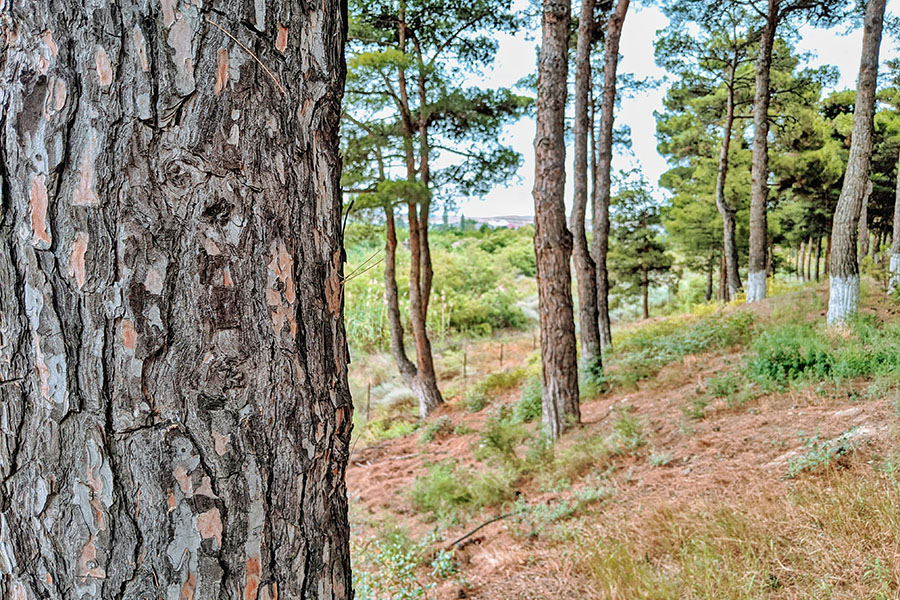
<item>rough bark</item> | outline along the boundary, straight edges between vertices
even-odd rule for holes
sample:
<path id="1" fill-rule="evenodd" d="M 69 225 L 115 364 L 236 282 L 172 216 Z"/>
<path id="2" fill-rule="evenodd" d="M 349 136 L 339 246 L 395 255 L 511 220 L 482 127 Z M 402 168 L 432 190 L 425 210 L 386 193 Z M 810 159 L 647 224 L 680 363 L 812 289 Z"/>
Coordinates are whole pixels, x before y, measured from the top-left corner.
<path id="1" fill-rule="evenodd" d="M 747 302 L 762 300 L 766 297 L 766 263 L 768 179 L 768 144 L 767 140 L 769 127 L 768 112 L 770 97 L 770 72 L 774 42 L 779 18 L 780 0 L 768 0 L 766 22 L 762 30 L 759 42 L 760 46 L 756 64 L 755 94 L 753 111 L 754 125 L 751 171 L 752 178 L 751 191 L 749 259 Z"/>
<path id="2" fill-rule="evenodd" d="M 573 257 L 577 280 L 582 363 L 587 371 L 599 374 L 602 368 L 601 343 L 597 302 L 597 288 L 596 267 L 589 251 L 585 230 L 586 212 L 588 192 L 588 133 L 591 125 L 588 109 L 591 81 L 591 66 L 590 61 L 593 32 L 594 0 L 583 0 L 581 10 L 576 48 L 575 75 L 574 168 L 574 194 L 570 225 L 573 236 Z"/>
<path id="3" fill-rule="evenodd" d="M 598 307 L 601 342 L 604 348 L 610 347 L 612 342 L 608 300 L 609 292 L 609 281 L 607 263 L 610 223 L 609 210 L 611 187 L 611 169 L 616 82 L 620 37 L 630 0 L 618 0 L 615 9 L 609 19 L 606 30 L 605 41 L 605 56 L 603 89 L 601 97 L 601 114 L 600 125 L 597 137 L 597 167 L 594 173 L 593 235 L 591 252 L 596 266 Z"/>
<path id="4" fill-rule="evenodd" d="M 580 421 L 576 346 L 571 288 L 570 259 L 573 245 L 572 234 L 567 230 L 564 201 L 565 179 L 565 155 L 564 126 L 568 59 L 567 54 L 567 36 L 571 6 L 569 0 L 543 0 L 542 43 L 539 56 L 535 147 L 536 169 L 533 194 L 535 203 L 535 245 L 541 333 L 543 428 L 550 439 L 556 439 L 572 424 Z"/>
<path id="5" fill-rule="evenodd" d="M 0 178 L 2 182 L 0 288 L 0 598 L 123 599 L 351 598 L 345 477 L 352 410 L 347 379 L 342 287 L 338 129 L 344 74 L 345 7 L 333 0 L 306 5 L 286 1 L 206 3 L 132 0 L 81 3 L 31 0 L 5 4 L 0 23 Z M 209 20 L 228 30 L 266 64 L 272 76 Z"/>
<path id="6" fill-rule="evenodd" d="M 404 343 L 404 333 L 399 305 L 399 293 L 396 278 L 396 254 L 397 242 L 395 221 L 393 208 L 390 204 L 385 206 L 386 228 L 385 265 L 385 300 L 391 337 L 391 351 L 401 375 L 405 382 L 411 389 L 416 390 L 418 385 L 416 365 L 406 355 Z"/>
<path id="7" fill-rule="evenodd" d="M 735 92 L 734 88 L 737 65 L 737 55 L 735 55 L 730 68 L 727 89 L 726 113 L 717 176 L 715 195 L 717 207 L 723 220 L 723 244 L 725 255 L 727 283 L 730 297 L 736 296 L 742 289 L 739 272 L 738 259 L 738 251 L 736 237 L 736 209 L 725 199 L 725 189 L 729 163 L 729 150 L 735 114 Z"/>
<path id="8" fill-rule="evenodd" d="M 857 227 L 867 186 L 872 146 L 872 137 L 879 54 L 885 6 L 885 0 L 869 0 L 866 12 L 861 60 L 857 88 L 857 97 L 854 112 L 850 152 L 842 189 L 833 219 L 829 306 L 827 320 L 829 324 L 842 324 L 857 312 L 859 297 L 859 274 L 856 249 Z"/>
<path id="9" fill-rule="evenodd" d="M 896 291 L 900 285 L 900 155 L 898 157 L 897 179 L 895 185 L 895 203 L 893 217 L 893 229 L 891 254 L 889 263 L 890 281 L 890 288 L 892 292 Z"/>
<path id="10" fill-rule="evenodd" d="M 869 255 L 869 236 L 867 208 L 870 196 L 873 188 L 871 179 L 869 179 L 866 186 L 866 190 L 862 202 L 858 225 L 859 251 L 858 261 L 860 265 L 865 257 Z"/>

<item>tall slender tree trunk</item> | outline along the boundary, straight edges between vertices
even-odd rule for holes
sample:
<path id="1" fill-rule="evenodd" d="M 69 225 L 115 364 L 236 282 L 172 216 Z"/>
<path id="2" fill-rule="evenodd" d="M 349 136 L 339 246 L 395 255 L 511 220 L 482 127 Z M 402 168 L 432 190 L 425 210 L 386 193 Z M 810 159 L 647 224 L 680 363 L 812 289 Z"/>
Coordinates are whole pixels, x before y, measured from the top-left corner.
<path id="1" fill-rule="evenodd" d="M 768 178 L 769 174 L 768 161 L 768 111 L 770 99 L 770 73 L 772 54 L 778 22 L 780 18 L 780 0 L 768 0 L 767 18 L 760 37 L 760 45 L 756 65 L 755 95 L 753 108 L 754 124 L 751 171 L 752 178 L 751 191 L 749 264 L 747 291 L 747 302 L 759 301 L 766 297 L 766 261 Z"/>
<path id="2" fill-rule="evenodd" d="M 543 0 L 542 41 L 538 65 L 537 126 L 535 142 L 536 174 L 533 194 L 535 202 L 535 246 L 541 334 L 543 429 L 554 441 L 572 424 L 580 422 L 576 343 L 571 288 L 570 259 L 573 245 L 572 234 L 567 230 L 564 201 L 565 179 L 565 153 L 564 130 L 568 62 L 567 42 L 571 5 L 568 0 Z"/>
<path id="3" fill-rule="evenodd" d="M 420 226 L 419 203 L 416 199 L 408 199 L 407 205 L 409 226 L 410 266 L 409 296 L 411 329 L 416 350 L 416 360 L 417 378 L 413 390 L 419 402 L 420 416 L 424 418 L 444 401 L 437 384 L 430 341 L 427 334 L 426 322 L 432 275 L 430 254 L 427 238 L 427 216 L 429 211 L 427 199 L 422 200 L 426 223 Z M 404 140 L 404 151 L 408 181 L 415 182 L 418 176 L 427 192 L 427 182 L 422 181 L 422 177 L 428 178 L 428 138 L 420 139 L 420 155 L 425 157 L 417 172 L 413 140 L 416 130 L 410 106 L 405 66 L 398 67 L 398 103 Z M 401 0 L 399 13 L 398 42 L 402 51 L 406 52 L 408 33 L 405 17 L 405 0 Z M 424 82 L 420 80 L 419 92 L 423 93 Z M 402 375 L 405 367 L 398 363 Z"/>
<path id="4" fill-rule="evenodd" d="M 331 0 L 297 9 L 296 3 L 274 0 L 248 7 L 243 3 L 148 2 L 137 0 L 84 3 L 24 1 L 4 4 L 3 58 L 0 62 L 0 245 L 0 482 L 0 597 L 7 599 L 126 599 L 351 598 L 345 471 L 352 416 L 343 315 L 339 119 L 344 77 L 345 7 Z M 271 72 L 266 71 L 242 49 L 250 46 Z"/>
<path id="5" fill-rule="evenodd" d="M 731 299 L 729 295 L 727 281 L 727 277 L 726 260 L 723 252 L 722 256 L 720 257 L 719 274 L 719 287 L 718 298 L 724 303 L 728 303 Z"/>
<path id="6" fill-rule="evenodd" d="M 705 302 L 709 302 L 712 300 L 713 292 L 713 275 L 715 268 L 715 256 L 712 254 L 707 264 L 706 273 L 706 286 L 704 298 Z"/>
<path id="7" fill-rule="evenodd" d="M 802 281 L 806 281 L 804 270 L 804 265 L 806 261 L 806 241 L 801 242 L 799 256 L 798 255 L 797 268 L 798 278 Z"/>
<path id="8" fill-rule="evenodd" d="M 832 240 L 832 236 L 828 235 L 826 238 L 826 243 L 824 261 L 824 275 L 829 277 L 830 269 L 831 252 Z M 833 227 L 833 226 L 828 228 L 830 231 Z"/>
<path id="9" fill-rule="evenodd" d="M 389 202 L 385 207 L 386 226 L 385 267 L 385 300 L 391 337 L 391 351 L 402 377 L 407 385 L 415 391 L 418 387 L 417 370 L 416 366 L 406 355 L 404 343 L 404 333 L 399 304 L 399 295 L 396 277 L 396 253 L 397 243 L 396 230 L 393 206 Z"/>
<path id="10" fill-rule="evenodd" d="M 739 272 L 738 259 L 738 251 L 736 239 L 736 209 L 728 203 L 725 197 L 725 191 L 729 162 L 729 152 L 735 113 L 734 87 L 737 64 L 737 55 L 735 55 L 730 68 L 728 82 L 726 86 L 727 90 L 726 114 L 718 168 L 715 194 L 716 204 L 723 221 L 723 238 L 725 255 L 727 282 L 730 296 L 735 297 L 742 289 Z"/>
<path id="11" fill-rule="evenodd" d="M 593 237 L 591 250 L 597 270 L 597 292 L 601 342 L 604 348 L 610 347 L 612 343 L 608 301 L 609 291 L 609 281 L 607 263 L 610 225 L 609 210 L 611 187 L 611 168 L 616 87 L 616 76 L 621 33 L 630 0 L 618 0 L 614 11 L 607 24 L 605 43 L 604 79 L 601 106 L 601 120 L 597 140 L 598 165 L 594 174 Z"/>
<path id="12" fill-rule="evenodd" d="M 834 216 L 833 223 L 829 305 L 827 318 L 828 324 L 842 324 L 857 312 L 859 300 L 859 274 L 856 249 L 857 227 L 869 177 L 870 158 L 872 149 L 872 136 L 879 55 L 885 5 L 885 0 L 869 0 L 866 13 L 856 104 L 854 112 L 850 154 L 844 178 L 844 183 Z"/>
<path id="13" fill-rule="evenodd" d="M 813 245 L 814 241 L 812 236 L 810 236 L 807 247 L 808 255 L 806 267 L 806 281 L 812 281 L 812 264 L 814 256 L 813 251 Z"/>
<path id="14" fill-rule="evenodd" d="M 574 134 L 575 141 L 574 156 L 574 194 L 570 225 L 573 236 L 573 256 L 578 285 L 578 295 L 582 361 L 585 369 L 598 375 L 602 370 L 601 343 L 597 302 L 597 287 L 596 268 L 589 251 L 585 230 L 586 212 L 588 192 L 588 134 L 590 123 L 588 108 L 591 83 L 591 66 L 590 62 L 594 22 L 594 0 L 583 0 L 581 10 L 577 40 L 575 70 L 575 111 Z"/>
<path id="15" fill-rule="evenodd" d="M 895 201 L 893 217 L 892 244 L 889 266 L 890 278 L 890 288 L 892 292 L 897 290 L 900 285 L 900 156 L 898 156 L 897 176 L 895 184 Z"/>
<path id="16" fill-rule="evenodd" d="M 869 253 L 869 235 L 867 209 L 873 186 L 870 178 L 867 183 L 860 213 L 858 226 L 859 248 L 858 262 L 861 266 L 863 260 Z"/>
<path id="17" fill-rule="evenodd" d="M 820 269 L 822 250 L 822 240 L 821 236 L 816 238 L 815 272 L 815 281 L 818 282 L 820 281 Z"/>

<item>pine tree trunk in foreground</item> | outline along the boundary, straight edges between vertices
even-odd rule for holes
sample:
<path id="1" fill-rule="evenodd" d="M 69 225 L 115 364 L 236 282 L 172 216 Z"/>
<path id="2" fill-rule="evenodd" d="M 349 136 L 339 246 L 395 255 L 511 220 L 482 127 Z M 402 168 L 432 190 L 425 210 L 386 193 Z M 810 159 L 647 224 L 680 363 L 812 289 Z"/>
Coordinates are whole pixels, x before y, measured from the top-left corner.
<path id="1" fill-rule="evenodd" d="M 898 162 L 897 177 L 895 191 L 895 203 L 893 217 L 893 228 L 891 253 L 889 265 L 890 279 L 890 287 L 891 291 L 895 291 L 900 285 L 900 156 L 898 156 Z"/>
<path id="2" fill-rule="evenodd" d="M 571 233 L 567 229 L 564 203 L 565 167 L 564 121 L 566 100 L 567 59 L 567 37 L 571 6 L 569 0 L 543 0 L 542 43 L 539 56 L 535 147 L 536 163 L 535 183 L 533 193 L 535 204 L 535 246 L 541 334 L 543 429 L 550 439 L 556 440 L 572 424 L 580 422 L 577 361 L 570 269 L 569 263 L 573 244 Z"/>
<path id="3" fill-rule="evenodd" d="M 746 302 L 760 301 L 766 297 L 766 263 L 768 176 L 768 146 L 767 139 L 769 127 L 768 112 L 770 97 L 770 71 L 774 44 L 779 17 L 780 0 L 768 0 L 767 19 L 761 33 L 759 51 L 756 63 L 756 83 L 753 109 L 754 125 L 751 170 L 752 175 L 750 217 L 749 262 Z"/>
<path id="4" fill-rule="evenodd" d="M 844 182 L 833 220 L 829 307 L 827 317 L 828 324 L 843 324 L 857 312 L 859 300 L 859 274 L 857 258 L 857 227 L 869 177 L 869 173 L 879 54 L 885 6 L 885 0 L 869 0 L 866 12 L 861 60 L 858 80 L 857 99 L 854 112 L 850 154 L 844 178 Z"/>
<path id="5" fill-rule="evenodd" d="M 574 146 L 574 192 L 571 225 L 573 237 L 573 256 L 578 286 L 578 296 L 582 362 L 586 370 L 599 375 L 602 369 L 601 342 L 597 301 L 597 290 L 596 267 L 589 251 L 585 230 L 586 211 L 588 191 L 588 131 L 590 124 L 588 109 L 591 74 L 590 56 L 592 44 L 594 5 L 594 0 L 583 0 L 581 10 L 576 48 Z"/>
<path id="6" fill-rule="evenodd" d="M 622 28 L 629 4 L 629 0 L 618 0 L 616 7 L 608 22 L 605 39 L 605 56 L 603 89 L 601 97 L 601 117 L 597 140 L 598 165 L 594 175 L 593 235 L 591 252 L 596 266 L 597 282 L 598 308 L 601 343 L 605 349 L 612 345 L 608 302 L 609 290 L 609 280 L 607 264 L 610 224 L 609 210 L 611 189 L 611 168 L 618 54 Z"/>
<path id="7" fill-rule="evenodd" d="M 338 130 L 344 75 L 345 8 L 333 0 L 304 6 L 288 1 L 196 3 L 182 0 L 78 3 L 28 1 L 5 5 L 0 34 L 0 176 L 2 180 L 0 276 L 0 595 L 5 599 L 288 599 L 351 598 L 345 470 L 352 415 L 343 319 Z M 209 21 L 219 24 L 255 52 L 283 83 L 283 91 L 242 48 Z"/>

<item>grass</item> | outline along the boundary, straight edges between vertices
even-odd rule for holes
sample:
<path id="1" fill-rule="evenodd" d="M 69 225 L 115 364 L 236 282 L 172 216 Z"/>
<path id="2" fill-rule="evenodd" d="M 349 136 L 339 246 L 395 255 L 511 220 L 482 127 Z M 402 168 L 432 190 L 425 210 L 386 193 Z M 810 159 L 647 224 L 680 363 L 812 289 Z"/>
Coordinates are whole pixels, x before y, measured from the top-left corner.
<path id="1" fill-rule="evenodd" d="M 827 381 L 840 382 L 859 377 L 890 378 L 896 382 L 897 366 L 900 362 L 900 323 L 881 323 L 873 317 L 859 316 L 844 331 L 835 331 L 820 324 L 794 323 L 772 327 L 756 337 L 751 345 L 747 369 L 748 376 L 765 387 L 776 388 L 797 382 Z"/>
<path id="2" fill-rule="evenodd" d="M 465 397 L 465 404 L 468 412 L 477 412 L 485 408 L 496 395 L 514 388 L 520 385 L 527 375 L 527 370 L 523 367 L 519 367 L 508 370 L 491 373 L 480 380 L 469 390 Z"/>
<path id="3" fill-rule="evenodd" d="M 664 506 L 636 519 L 603 521 L 598 528 L 583 531 L 574 544 L 566 546 L 561 561 L 571 560 L 577 575 L 590 581 L 599 597 L 624 600 L 634 598 L 750 599 L 787 598 L 896 598 L 900 588 L 900 568 L 895 558 L 900 529 L 900 483 L 894 478 L 873 478 L 847 472 L 833 472 L 823 486 L 810 482 L 799 482 L 790 494 L 769 498 L 749 497 L 730 505 Z"/>
<path id="4" fill-rule="evenodd" d="M 682 360 L 687 355 L 714 350 L 719 350 L 746 343 L 750 338 L 753 316 L 741 310 L 728 313 L 716 313 L 699 317 L 674 317 L 631 329 L 614 338 L 613 349 L 605 365 L 607 381 L 614 385 L 635 386 L 638 382 L 651 378 L 666 365 Z"/>

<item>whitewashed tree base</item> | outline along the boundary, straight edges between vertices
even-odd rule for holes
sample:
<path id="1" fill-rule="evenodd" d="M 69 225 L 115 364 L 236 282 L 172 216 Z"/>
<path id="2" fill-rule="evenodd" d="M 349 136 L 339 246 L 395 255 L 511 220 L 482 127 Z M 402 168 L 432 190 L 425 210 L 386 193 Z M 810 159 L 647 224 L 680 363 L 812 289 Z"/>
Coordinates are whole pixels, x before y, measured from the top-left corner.
<path id="1" fill-rule="evenodd" d="M 845 323 L 858 312 L 860 279 L 858 275 L 844 277 L 836 276 L 830 276 L 830 291 L 827 318 L 827 324 L 832 325 Z"/>
<path id="2" fill-rule="evenodd" d="M 890 278 L 890 290 L 893 292 L 900 288 L 900 254 L 894 253 L 896 254 L 891 254 L 889 266 Z"/>
<path id="3" fill-rule="evenodd" d="M 766 298 L 766 271 L 758 271 L 748 273 L 747 292 L 746 302 L 753 302 L 762 300 Z"/>

